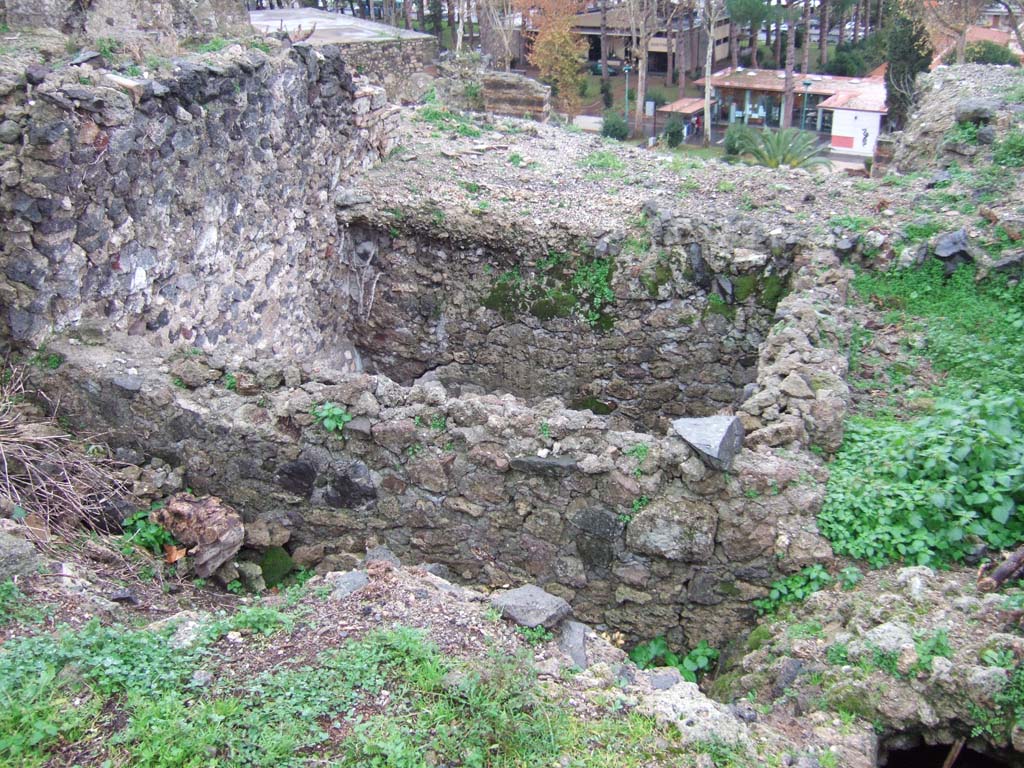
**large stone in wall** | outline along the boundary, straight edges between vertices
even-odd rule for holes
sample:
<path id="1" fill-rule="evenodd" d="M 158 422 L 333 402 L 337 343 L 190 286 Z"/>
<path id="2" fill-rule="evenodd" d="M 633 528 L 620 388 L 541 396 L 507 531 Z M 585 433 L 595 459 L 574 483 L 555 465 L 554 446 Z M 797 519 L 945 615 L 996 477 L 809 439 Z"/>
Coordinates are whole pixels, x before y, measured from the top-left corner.
<path id="1" fill-rule="evenodd" d="M 627 527 L 626 542 L 628 548 L 639 553 L 659 556 L 671 560 L 679 560 L 687 562 L 706 562 L 713 555 L 716 529 L 716 512 L 710 504 L 697 500 L 669 498 L 653 502 L 634 516 Z"/>
<path id="2" fill-rule="evenodd" d="M 717 415 L 703 418 L 680 418 L 672 422 L 673 430 L 698 452 L 702 460 L 713 468 L 724 470 L 730 469 L 733 461 L 742 446 L 744 433 L 743 427 L 738 417 L 725 415 Z"/>
<path id="3" fill-rule="evenodd" d="M 177 40 L 218 35 L 241 35 L 251 33 L 247 12 L 241 0 L 166 0 L 156 3 L 139 0 L 92 0 L 86 3 L 79 0 L 6 0 L 7 22 L 13 29 L 30 28 L 54 29 L 67 34 L 85 34 L 92 38 L 113 38 L 120 40 L 144 39 L 149 42 L 163 38 Z"/>
<path id="4" fill-rule="evenodd" d="M 495 114 L 534 119 L 540 122 L 546 122 L 550 115 L 550 87 L 524 76 L 513 73 L 489 73 L 482 78 L 485 111 Z"/>

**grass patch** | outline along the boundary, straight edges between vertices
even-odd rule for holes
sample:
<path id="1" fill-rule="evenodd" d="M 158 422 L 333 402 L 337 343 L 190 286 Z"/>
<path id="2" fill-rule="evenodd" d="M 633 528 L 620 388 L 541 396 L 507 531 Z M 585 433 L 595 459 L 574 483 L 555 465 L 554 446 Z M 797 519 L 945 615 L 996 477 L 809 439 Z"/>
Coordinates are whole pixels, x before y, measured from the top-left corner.
<path id="1" fill-rule="evenodd" d="M 495 650 L 478 660 L 460 661 L 445 656 L 418 630 L 399 628 L 375 631 L 364 638 L 321 652 L 311 666 L 281 666 L 241 679 L 228 674 L 203 687 L 192 683 L 194 671 L 218 666 L 210 645 L 233 628 L 266 634 L 290 629 L 294 618 L 258 604 L 210 624 L 190 649 L 174 649 L 168 642 L 171 629 L 161 632 L 100 626 L 97 622 L 49 635 L 8 640 L 0 651 L 0 764 L 36 767 L 62 759 L 62 751 L 73 743 L 111 764 L 175 768 L 308 766 L 311 759 L 339 766 L 423 766 L 425 753 L 436 755 L 436 764 L 475 766 L 527 766 L 556 764 L 638 768 L 664 756 L 669 744 L 650 718 L 605 716 L 585 722 L 545 695 L 526 656 L 510 656 Z M 377 701 L 386 688 L 391 693 L 388 705 L 357 716 L 360 703 Z"/>

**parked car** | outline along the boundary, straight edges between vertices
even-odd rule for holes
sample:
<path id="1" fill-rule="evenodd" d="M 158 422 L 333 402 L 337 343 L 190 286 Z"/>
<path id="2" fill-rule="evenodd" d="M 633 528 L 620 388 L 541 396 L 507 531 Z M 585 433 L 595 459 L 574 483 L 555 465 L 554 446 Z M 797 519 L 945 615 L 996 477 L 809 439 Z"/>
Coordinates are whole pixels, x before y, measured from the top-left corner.
<path id="1" fill-rule="evenodd" d="M 601 61 L 591 62 L 589 70 L 592 74 L 600 76 L 602 73 Z M 609 76 L 616 76 L 620 74 L 620 69 L 617 67 L 609 63 L 608 65 L 608 72 Z"/>

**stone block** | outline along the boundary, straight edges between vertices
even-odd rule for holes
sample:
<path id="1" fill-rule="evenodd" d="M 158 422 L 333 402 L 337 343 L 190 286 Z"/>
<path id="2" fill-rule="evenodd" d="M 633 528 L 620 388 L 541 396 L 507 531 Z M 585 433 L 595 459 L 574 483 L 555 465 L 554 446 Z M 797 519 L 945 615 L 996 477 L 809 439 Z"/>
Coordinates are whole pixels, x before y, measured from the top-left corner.
<path id="1" fill-rule="evenodd" d="M 685 418 L 677 419 L 672 422 L 673 430 L 691 446 L 710 467 L 724 471 L 729 470 L 736 455 L 742 447 L 744 434 L 742 423 L 736 416 L 717 415 L 703 418 Z"/>
<path id="2" fill-rule="evenodd" d="M 522 627 L 533 628 L 539 626 L 552 628 L 571 613 L 571 607 L 563 598 L 554 596 L 533 584 L 498 593 L 491 597 L 490 605 L 500 611 L 502 616 L 511 620 Z"/>
<path id="3" fill-rule="evenodd" d="M 685 562 L 706 562 L 713 555 L 717 522 L 715 510 L 706 502 L 686 499 L 670 500 L 658 499 L 635 515 L 627 527 L 626 544 L 632 551 Z"/>

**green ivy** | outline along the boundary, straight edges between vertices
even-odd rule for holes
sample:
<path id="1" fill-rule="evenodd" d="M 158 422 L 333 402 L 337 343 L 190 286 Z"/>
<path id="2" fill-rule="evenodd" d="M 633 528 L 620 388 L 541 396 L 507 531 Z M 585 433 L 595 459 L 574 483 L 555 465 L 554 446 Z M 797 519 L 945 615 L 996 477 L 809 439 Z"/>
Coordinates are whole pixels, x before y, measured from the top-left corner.
<path id="1" fill-rule="evenodd" d="M 970 397 L 964 401 L 942 400 L 936 403 L 934 413 L 909 423 L 854 419 L 849 423 L 842 448 L 831 467 L 828 493 L 819 518 L 819 526 L 837 553 L 865 560 L 877 567 L 898 559 L 928 565 L 962 560 L 980 540 L 997 549 L 1009 547 L 1024 539 L 1024 518 L 1017 511 L 1024 498 L 1024 394 L 988 394 Z"/>
<path id="2" fill-rule="evenodd" d="M 151 513 L 164 505 L 159 502 L 154 502 L 149 508 L 137 511 L 122 521 L 122 534 L 126 543 L 134 544 L 142 547 L 157 555 L 161 555 L 165 546 L 178 545 L 177 541 L 169 531 L 159 524 L 151 522 L 149 518 Z"/>
<path id="3" fill-rule="evenodd" d="M 814 564 L 803 569 L 799 572 L 775 581 L 771 584 L 769 594 L 766 598 L 755 600 L 753 604 L 759 615 L 771 614 L 778 610 L 782 605 L 801 602 L 813 593 L 822 589 L 832 583 L 834 579 L 824 567 L 819 564 Z"/>
<path id="4" fill-rule="evenodd" d="M 685 680 L 696 683 L 701 677 L 712 669 L 712 665 L 719 658 L 719 651 L 709 646 L 706 640 L 702 641 L 688 653 L 681 657 L 671 650 L 665 637 L 658 636 L 635 647 L 629 654 L 629 658 L 642 669 L 664 666 L 675 667 Z"/>

